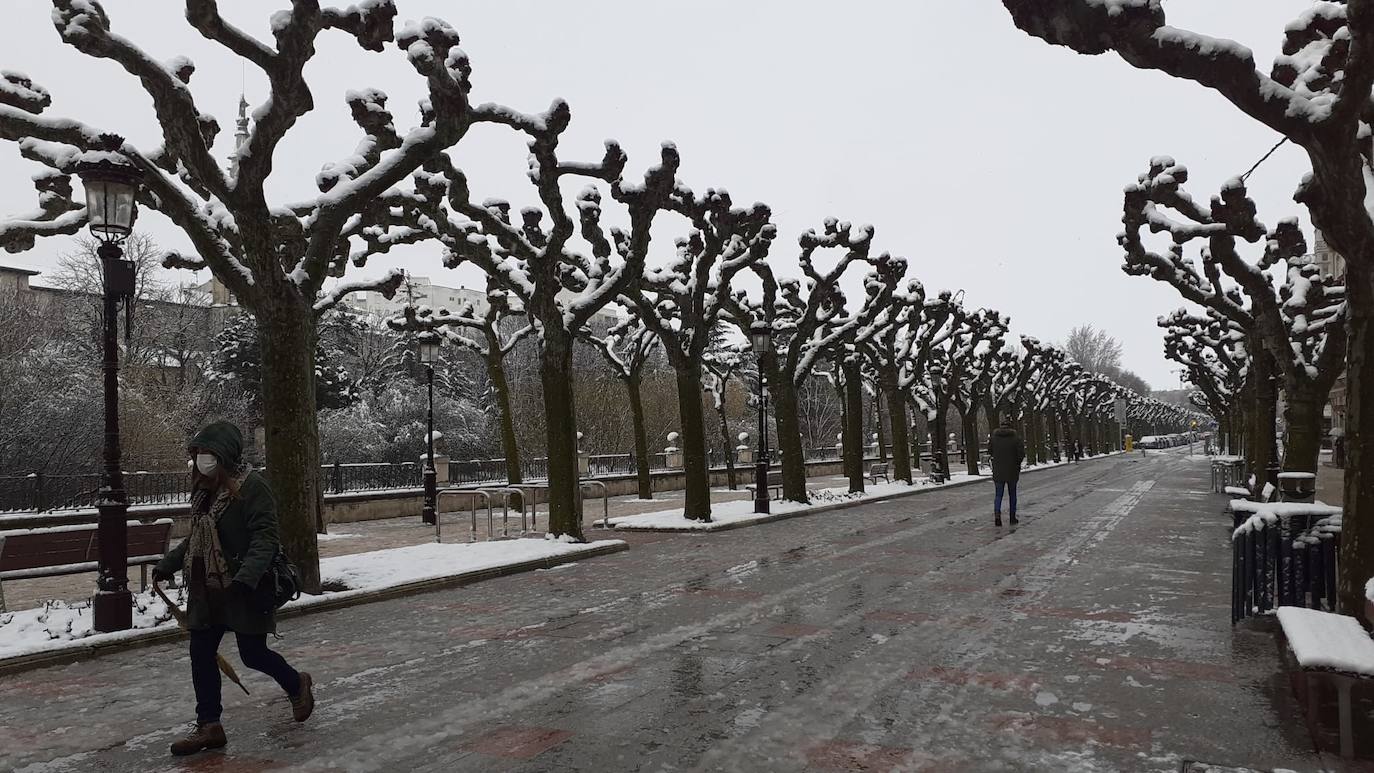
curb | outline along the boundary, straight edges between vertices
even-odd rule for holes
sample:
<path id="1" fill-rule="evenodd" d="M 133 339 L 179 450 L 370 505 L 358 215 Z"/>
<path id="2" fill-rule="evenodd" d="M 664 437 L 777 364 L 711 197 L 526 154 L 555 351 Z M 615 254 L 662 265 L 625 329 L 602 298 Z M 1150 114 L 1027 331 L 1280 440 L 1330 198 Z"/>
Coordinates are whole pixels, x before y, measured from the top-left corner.
<path id="1" fill-rule="evenodd" d="M 277 620 L 286 619 L 410 595 L 451 588 L 547 568 L 626 551 L 630 545 L 623 543 L 592 548 L 573 553 L 466 572 L 454 575 L 415 581 L 370 591 L 362 591 L 352 594 L 339 594 L 339 598 L 324 598 L 319 602 L 277 610 Z M 62 648 L 58 651 L 33 653 L 0 659 L 0 676 L 52 666 L 63 665 L 117 652 L 132 650 L 184 638 L 189 634 L 183 628 L 151 629 L 116 640 Z"/>
<path id="2" fill-rule="evenodd" d="M 660 527 L 644 527 L 613 525 L 611 531 L 637 532 L 642 533 L 707 534 L 751 527 L 784 520 L 815 515 L 836 510 L 885 502 L 897 499 L 960 488 L 991 481 L 990 476 L 963 481 L 899 492 L 859 500 L 839 502 L 787 513 L 773 514 L 757 519 L 723 523 L 717 526 L 695 529 L 680 529 Z M 1069 466 L 1073 463 L 1060 463 L 1045 467 L 1022 470 L 1023 475 Z M 1084 461 L 1099 461 L 1121 455 L 1125 452 L 1114 452 L 1089 459 Z"/>

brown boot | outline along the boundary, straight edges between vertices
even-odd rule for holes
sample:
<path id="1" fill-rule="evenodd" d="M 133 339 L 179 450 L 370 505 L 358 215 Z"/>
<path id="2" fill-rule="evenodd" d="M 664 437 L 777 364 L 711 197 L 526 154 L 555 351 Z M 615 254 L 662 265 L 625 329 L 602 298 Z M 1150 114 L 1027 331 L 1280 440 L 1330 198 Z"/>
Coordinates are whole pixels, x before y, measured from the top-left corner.
<path id="1" fill-rule="evenodd" d="M 313 681 L 311 675 L 306 672 L 299 672 L 300 685 L 298 694 L 290 697 L 292 708 L 293 719 L 297 722 L 303 722 L 309 718 L 313 712 L 315 701 L 313 694 Z"/>
<path id="2" fill-rule="evenodd" d="M 228 742 L 222 726 L 220 722 L 208 723 L 197 723 L 192 724 L 191 732 L 185 737 L 172 743 L 169 748 L 172 755 L 181 756 L 189 755 L 205 750 L 223 748 Z"/>

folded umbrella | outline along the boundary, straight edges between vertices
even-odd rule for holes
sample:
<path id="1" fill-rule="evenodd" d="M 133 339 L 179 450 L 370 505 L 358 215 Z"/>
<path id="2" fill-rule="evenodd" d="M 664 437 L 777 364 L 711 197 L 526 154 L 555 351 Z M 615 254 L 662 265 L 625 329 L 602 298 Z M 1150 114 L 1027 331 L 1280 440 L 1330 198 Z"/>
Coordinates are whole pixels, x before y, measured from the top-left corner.
<path id="1" fill-rule="evenodd" d="M 158 583 L 154 582 L 153 587 L 156 593 L 164 602 L 174 618 L 183 629 L 188 628 L 186 613 L 170 600 Z M 249 693 L 232 666 L 222 655 L 216 653 L 217 664 L 220 671 L 243 690 L 246 695 Z"/>

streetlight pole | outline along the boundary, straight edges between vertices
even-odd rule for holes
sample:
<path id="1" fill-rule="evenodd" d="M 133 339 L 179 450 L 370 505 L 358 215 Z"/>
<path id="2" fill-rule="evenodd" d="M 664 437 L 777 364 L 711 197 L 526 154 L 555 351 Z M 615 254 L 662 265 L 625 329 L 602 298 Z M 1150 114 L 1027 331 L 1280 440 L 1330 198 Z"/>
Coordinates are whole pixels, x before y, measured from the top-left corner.
<path id="1" fill-rule="evenodd" d="M 433 397 L 434 393 L 434 364 L 438 357 L 440 342 L 438 334 L 428 330 L 419 336 L 420 358 L 426 367 L 428 400 L 427 411 L 426 458 L 423 474 L 424 502 L 422 513 L 422 522 L 431 525 L 437 522 L 437 472 L 435 467 Z"/>
<path id="2" fill-rule="evenodd" d="M 135 197 L 141 173 L 121 156 L 113 152 L 124 140 L 112 136 L 110 149 L 78 162 L 78 170 L 86 189 L 88 227 L 101 243 L 97 250 L 102 272 L 102 350 L 104 431 L 102 479 L 97 504 L 97 587 L 92 602 L 93 629 L 102 633 L 132 628 L 132 598 L 127 586 L 127 496 L 122 478 L 118 386 L 119 359 L 117 314 L 119 303 L 130 304 L 135 291 L 135 278 L 133 262 L 124 259 L 121 243 L 131 232 L 136 213 Z"/>
<path id="3" fill-rule="evenodd" d="M 758 359 L 759 391 L 758 395 L 759 451 L 755 466 L 755 513 L 766 514 L 770 512 L 768 473 L 770 464 L 768 443 L 767 420 L 767 380 L 764 359 L 768 353 L 772 342 L 771 331 L 766 323 L 760 322 L 751 326 L 750 334 L 753 351 Z"/>

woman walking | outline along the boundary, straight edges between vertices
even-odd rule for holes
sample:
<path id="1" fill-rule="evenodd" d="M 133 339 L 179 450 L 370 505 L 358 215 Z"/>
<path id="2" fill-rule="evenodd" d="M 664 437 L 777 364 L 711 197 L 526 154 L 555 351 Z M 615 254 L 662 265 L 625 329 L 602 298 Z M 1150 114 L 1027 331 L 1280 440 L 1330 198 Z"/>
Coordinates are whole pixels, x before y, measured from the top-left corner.
<path id="1" fill-rule="evenodd" d="M 189 450 L 192 461 L 191 523 L 189 536 L 164 556 L 152 573 L 155 582 L 169 580 L 180 570 L 188 593 L 187 609 L 192 680 L 196 701 L 196 720 L 189 735 L 171 744 L 170 752 L 178 756 L 222 747 L 228 742 L 221 723 L 221 680 L 215 656 L 224 633 L 233 631 L 242 664 L 271 676 L 290 698 L 294 721 L 304 722 L 315 708 L 310 674 L 294 670 L 281 656 L 267 647 L 267 634 L 276 632 L 273 601 L 258 596 L 257 589 L 280 547 L 275 500 L 266 480 L 242 459 L 242 435 L 234 424 L 219 421 L 204 428 L 191 442 Z"/>

